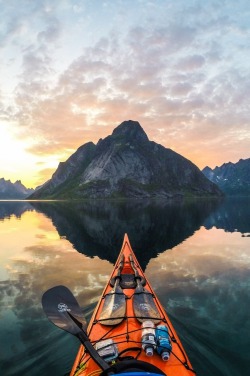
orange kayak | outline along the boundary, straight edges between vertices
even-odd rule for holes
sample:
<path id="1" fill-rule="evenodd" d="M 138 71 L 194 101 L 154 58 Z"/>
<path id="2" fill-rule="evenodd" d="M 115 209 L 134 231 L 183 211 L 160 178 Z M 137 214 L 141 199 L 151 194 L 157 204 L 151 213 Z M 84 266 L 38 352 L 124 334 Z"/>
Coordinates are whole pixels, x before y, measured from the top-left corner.
<path id="1" fill-rule="evenodd" d="M 110 367 L 107 371 L 103 371 L 82 344 L 81 345 L 69 376 L 90 376 L 116 374 L 127 376 L 159 375 L 176 376 L 185 376 L 194 375 L 194 371 L 179 338 L 164 309 L 154 292 L 140 266 L 132 249 L 127 235 L 125 235 L 122 247 L 113 271 L 94 312 L 87 329 L 88 338 L 99 354 Z"/>

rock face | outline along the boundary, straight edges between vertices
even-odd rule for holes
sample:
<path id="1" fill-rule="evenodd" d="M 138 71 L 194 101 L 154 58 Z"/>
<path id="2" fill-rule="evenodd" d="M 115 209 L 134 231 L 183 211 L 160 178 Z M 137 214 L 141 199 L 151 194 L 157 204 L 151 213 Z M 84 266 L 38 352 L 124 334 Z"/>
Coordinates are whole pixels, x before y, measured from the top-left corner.
<path id="1" fill-rule="evenodd" d="M 124 122 L 114 129 L 113 134 L 100 141 L 96 145 L 89 143 L 82 146 L 64 163 L 60 163 L 58 168 L 50 180 L 37 190 L 30 198 L 38 199 L 43 198 L 70 198 L 74 199 L 93 198 L 149 198 L 156 197 L 171 198 L 175 196 L 218 196 L 222 195 L 217 186 L 209 181 L 195 165 L 185 158 L 171 150 L 149 140 L 146 134 L 138 122 L 129 120 Z"/>
<path id="2" fill-rule="evenodd" d="M 212 170 L 210 167 L 205 167 L 202 172 L 208 179 L 218 185 L 223 192 L 227 195 L 240 195 L 244 196 L 245 195 L 250 196 L 250 158 L 244 160 L 242 159 L 238 162 L 234 164 L 230 162 L 223 165 Z"/>
<path id="3" fill-rule="evenodd" d="M 6 179 L 2 178 L 0 180 L 0 199 L 23 199 L 25 198 L 34 192 L 34 189 L 30 189 L 25 187 L 21 182 L 20 180 L 19 180 L 14 183 L 13 183 L 9 180 L 4 180 Z"/>

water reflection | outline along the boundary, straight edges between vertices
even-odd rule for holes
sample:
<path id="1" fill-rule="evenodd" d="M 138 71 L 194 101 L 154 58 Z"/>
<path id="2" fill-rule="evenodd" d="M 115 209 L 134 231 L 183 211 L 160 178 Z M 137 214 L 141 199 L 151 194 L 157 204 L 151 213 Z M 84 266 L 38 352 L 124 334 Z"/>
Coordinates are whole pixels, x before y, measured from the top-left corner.
<path id="1" fill-rule="evenodd" d="M 190 356 L 195 358 L 196 367 L 204 370 L 204 374 L 212 375 L 242 375 L 250 362 L 248 351 L 250 344 L 250 321 L 248 309 L 250 302 L 250 261 L 249 238 L 241 238 L 237 232 L 229 233 L 214 228 L 208 231 L 203 227 L 191 237 L 177 247 L 163 253 L 151 261 L 147 269 L 147 276 L 154 281 L 154 286 L 158 295 L 167 308 L 173 322 L 190 352 Z M 246 230 L 250 231 L 250 223 Z"/>
<path id="2" fill-rule="evenodd" d="M 217 209 L 217 210 L 210 214 L 205 223 L 206 228 L 210 229 L 214 226 L 219 229 L 223 229 L 226 231 L 233 232 L 235 231 L 240 232 L 244 235 L 249 234 L 250 230 L 250 198 L 228 198 L 223 200 Z"/>
<path id="3" fill-rule="evenodd" d="M 63 284 L 68 286 L 73 292 L 88 314 L 95 304 L 112 269 L 112 265 L 107 261 L 103 260 L 91 259 L 75 251 L 66 239 L 61 239 L 50 220 L 43 215 L 35 212 L 27 211 L 22 214 L 21 221 L 18 216 L 12 215 L 6 220 L 0 223 L 1 243 L 0 274 L 0 343 L 5 345 L 0 347 L 0 368 L 5 376 L 13 376 L 17 374 L 42 376 L 43 375 L 64 375 L 71 366 L 79 343 L 69 335 L 62 333 L 50 324 L 44 314 L 41 307 L 41 297 L 43 292 L 54 285 Z"/>
<path id="4" fill-rule="evenodd" d="M 115 202 L 109 201 L 73 202 L 0 202 L 0 220 L 8 218 L 14 215 L 18 218 L 27 211 L 38 210 L 51 219 L 61 237 L 68 239 L 77 251 L 91 257 L 96 256 L 114 263 L 125 232 L 129 234 L 138 258 L 144 268 L 152 257 L 183 242 L 187 238 L 191 236 L 203 225 L 208 229 L 215 227 L 230 232 L 238 231 L 247 236 L 249 235 L 250 212 L 250 200 L 245 198 L 239 199 L 226 199 L 222 201 L 210 200 L 204 200 L 192 201 L 184 203 L 180 202 L 148 201 L 139 201 Z"/>
<path id="5" fill-rule="evenodd" d="M 215 211 L 220 202 L 214 200 L 212 201 L 201 200 L 187 203 L 176 202 L 172 203 L 162 201 L 150 202 L 143 201 L 109 202 L 98 201 L 77 203 L 59 202 L 48 203 L 38 202 L 32 203 L 36 209 L 44 213 L 51 219 L 61 237 L 64 237 L 71 242 L 77 251 L 89 256 L 96 255 L 102 259 L 106 259 L 113 263 L 116 261 L 118 251 L 122 243 L 124 233 L 128 233 L 139 261 L 144 269 L 151 258 L 156 256 L 160 253 L 177 245 L 197 231 L 211 213 Z"/>
<path id="6" fill-rule="evenodd" d="M 0 221 L 4 219 L 9 219 L 12 215 L 20 219 L 21 215 L 27 211 L 31 211 L 34 210 L 34 209 L 30 203 L 26 201 L 1 201 L 0 199 Z"/>
<path id="7" fill-rule="evenodd" d="M 5 376 L 23 375 L 50 376 L 54 375 L 63 376 L 71 366 L 79 344 L 75 339 L 50 324 L 41 310 L 41 294 L 53 285 L 64 284 L 71 289 L 89 316 L 112 269 L 112 263 L 120 249 L 124 231 L 129 233 L 131 242 L 141 263 L 147 265 L 146 273 L 161 300 L 166 307 L 199 375 L 228 376 L 241 376 L 249 366 L 250 328 L 249 310 L 250 266 L 250 238 L 240 236 L 250 234 L 249 199 L 243 202 L 210 202 L 204 201 L 182 204 L 122 203 L 118 204 L 97 202 L 93 205 L 82 203 L 31 203 L 24 202 L 0 203 L 0 239 L 1 243 L 0 262 L 0 343 L 5 345 L 0 347 L 0 368 Z"/>

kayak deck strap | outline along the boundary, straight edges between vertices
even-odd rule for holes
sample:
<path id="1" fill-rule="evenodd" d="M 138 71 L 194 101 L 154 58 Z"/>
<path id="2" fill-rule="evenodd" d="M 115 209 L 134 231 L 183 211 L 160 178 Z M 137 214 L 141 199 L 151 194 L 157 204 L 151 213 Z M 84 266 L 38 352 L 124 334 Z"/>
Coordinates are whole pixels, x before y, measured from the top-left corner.
<path id="1" fill-rule="evenodd" d="M 93 321 L 93 325 L 95 325 L 99 323 L 103 324 L 103 321 L 110 321 L 118 319 L 125 319 L 123 320 L 132 319 L 149 320 L 154 320 L 161 321 L 165 323 L 166 321 L 164 317 L 160 317 L 158 316 L 156 317 L 147 315 L 147 316 L 140 315 L 134 316 L 136 315 L 124 315 L 118 317 L 118 316 L 114 318 L 106 317 L 108 318 L 97 319 Z M 171 340 L 176 341 L 175 337 L 173 340 L 171 337 Z M 140 330 L 142 329 L 137 329 L 134 331 Z M 117 323 L 116 325 L 118 325 Z"/>
<path id="2" fill-rule="evenodd" d="M 125 297 L 125 299 L 129 299 L 129 297 L 125 294 L 122 292 L 116 292 L 112 291 L 110 292 L 109 292 L 102 296 L 102 299 L 106 299 L 104 298 L 111 295 L 121 295 Z"/>
<path id="3" fill-rule="evenodd" d="M 96 341 L 92 342 L 93 345 L 107 338 L 113 339 L 117 345 L 121 344 L 122 343 L 128 343 L 132 344 L 133 343 L 136 345 L 140 344 L 141 346 L 141 341 L 134 341 L 131 337 L 130 335 L 135 332 L 140 331 L 141 331 L 141 328 L 134 329 L 130 330 L 128 325 L 125 327 L 127 328 L 124 333 L 114 334 L 115 326 L 113 326 L 102 336 Z M 171 352 L 172 354 L 186 369 L 195 374 L 196 372 L 188 365 L 188 361 L 187 360 L 186 355 L 183 351 L 182 348 L 176 338 L 171 337 L 172 341 L 175 342 L 181 351 L 184 358 L 184 360 L 180 359 L 174 351 Z M 135 316 L 124 316 L 126 317 L 123 317 L 127 322 L 128 323 L 130 319 L 138 318 Z M 120 339 L 118 338 L 122 336 L 125 335 L 127 339 L 119 340 Z M 162 322 L 166 322 L 168 321 L 164 318 L 166 317 L 161 317 Z M 88 363 L 90 357 L 87 359 L 85 359 L 84 364 Z M 99 320 L 97 320 L 92 323 L 97 325 L 98 321 Z M 133 360 L 137 360 L 137 356 L 135 356 Z M 107 373 L 103 373 L 102 376 L 108 375 L 107 374 Z M 121 363 L 125 362 L 126 361 L 122 359 Z M 165 375 L 167 374 L 165 374 L 161 372 L 161 374 Z M 145 372 L 149 372 L 151 371 L 147 371 Z M 139 371 L 142 372 L 143 370 Z M 158 316 L 157 319 L 159 319 Z M 118 356 L 119 357 L 120 353 Z M 155 373 L 157 372 L 152 372 Z"/>
<path id="4" fill-rule="evenodd" d="M 143 294 L 145 295 L 149 295 L 153 298 L 155 298 L 155 295 L 149 291 L 148 290 L 144 290 L 142 291 L 137 291 L 133 292 L 130 296 L 127 295 L 123 292 L 116 292 L 112 291 L 108 292 L 104 295 L 103 294 L 102 299 L 105 299 L 106 296 L 115 295 L 122 295 L 126 298 L 124 299 L 130 299 L 134 297 L 136 294 L 136 296 L 139 295 Z M 130 289 L 128 288 L 126 287 L 126 289 Z"/>
<path id="5" fill-rule="evenodd" d="M 123 365 L 127 367 L 127 365 L 125 365 L 126 357 L 120 357 L 124 352 L 129 351 L 138 351 L 142 349 L 138 347 L 132 347 L 126 349 L 122 351 L 118 355 L 119 363 L 115 363 L 117 364 L 115 365 L 123 363 Z M 186 369 L 195 374 L 196 374 L 196 371 L 189 366 L 186 358 L 183 362 L 173 351 L 171 353 Z M 113 326 L 108 332 L 97 341 L 94 341 L 93 344 L 94 345 L 108 336 L 109 337 L 107 338 L 117 339 L 121 334 L 109 336 L 113 329 Z M 132 340 L 128 338 L 127 341 L 122 341 L 116 340 L 115 342 L 117 345 L 121 343 L 128 342 L 137 344 L 141 344 L 141 342 L 135 341 Z M 82 362 L 83 358 L 82 356 L 81 362 L 81 366 L 86 366 L 86 365 L 91 358 L 91 356 L 90 356 L 86 359 L 85 360 L 83 364 Z M 139 351 L 138 355 L 131 359 L 129 359 L 130 362 L 137 361 L 137 358 L 139 354 L 140 356 L 140 352 Z M 161 371 L 162 372 L 154 372 L 163 375 L 167 376 L 166 374 Z M 134 329 L 136 330 L 129 331 L 128 334 L 139 330 L 141 329 Z M 106 371 L 105 370 L 102 374 L 103 376 L 107 375 Z M 88 352 L 85 348 L 85 354 L 89 353 Z M 133 370 L 129 371 L 127 370 L 123 372 L 130 372 Z M 141 371 L 137 370 L 138 372 L 145 371 L 141 369 Z M 177 345 L 181 348 L 176 340 Z M 147 370 L 147 372 L 153 372 L 151 371 Z M 142 362 L 140 361 L 138 360 L 138 362 Z M 149 364 L 151 363 L 146 363 Z M 121 372 L 120 370 L 119 373 Z"/>

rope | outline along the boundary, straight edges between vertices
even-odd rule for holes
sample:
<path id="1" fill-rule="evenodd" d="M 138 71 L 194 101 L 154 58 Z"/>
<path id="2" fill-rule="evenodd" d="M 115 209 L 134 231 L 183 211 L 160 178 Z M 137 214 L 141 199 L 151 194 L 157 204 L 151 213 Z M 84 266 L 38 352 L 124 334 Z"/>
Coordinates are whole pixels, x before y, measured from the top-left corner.
<path id="1" fill-rule="evenodd" d="M 171 350 L 171 354 L 188 370 L 196 374 L 196 373 L 188 364 L 188 360 L 186 355 L 182 347 L 175 337 L 172 327 L 171 323 L 165 316 L 166 313 L 161 305 L 159 305 L 157 301 L 155 301 L 159 313 L 161 317 L 137 316 L 133 315 L 131 316 L 124 316 L 114 318 L 116 319 L 126 319 L 126 327 L 125 332 L 118 334 L 113 334 L 112 332 L 116 327 L 116 325 L 112 327 L 96 341 L 92 342 L 93 345 L 107 338 L 115 340 L 114 342 L 117 346 L 122 343 L 133 343 L 141 345 L 143 343 L 140 341 L 135 341 L 130 339 L 130 335 L 136 332 L 141 331 L 141 328 L 129 330 L 129 319 L 135 319 L 144 320 L 144 319 L 160 321 L 164 322 L 167 326 L 170 333 L 171 341 L 175 343 L 178 347 L 185 361 L 183 361 Z M 135 358 L 129 357 L 127 358 L 134 359 L 138 359 L 141 353 L 142 349 L 141 347 L 132 347 L 123 350 L 119 353 L 117 359 L 122 360 L 126 359 L 127 357 L 122 358 L 121 355 L 126 352 L 133 351 L 139 351 Z M 74 375 L 74 376 L 78 376 L 86 367 L 87 362 L 92 358 L 90 356 L 82 363 L 83 358 L 86 356 L 86 350 L 81 359 Z M 151 292 L 146 290 L 138 293 L 134 292 L 129 296 L 128 296 L 123 293 L 114 293 L 116 294 L 125 295 L 126 300 L 131 299 L 136 295 L 141 294 L 149 294 L 155 299 L 155 295 Z M 99 369 L 94 371 L 86 376 L 95 376 L 103 372 Z M 96 320 L 93 321 L 93 326 L 99 322 L 103 323 L 105 320 L 110 321 L 110 317 L 106 319 Z M 121 270 L 121 265 L 123 260 L 120 260 L 118 271 L 116 278 L 120 278 L 119 273 Z M 138 265 L 135 266 L 133 259 L 131 263 L 132 268 L 138 272 L 137 269 Z M 119 341 L 118 337 L 125 336 L 126 340 Z M 107 295 L 113 294 L 109 292 L 103 296 L 103 300 Z M 91 333 L 91 329 L 89 333 Z"/>

